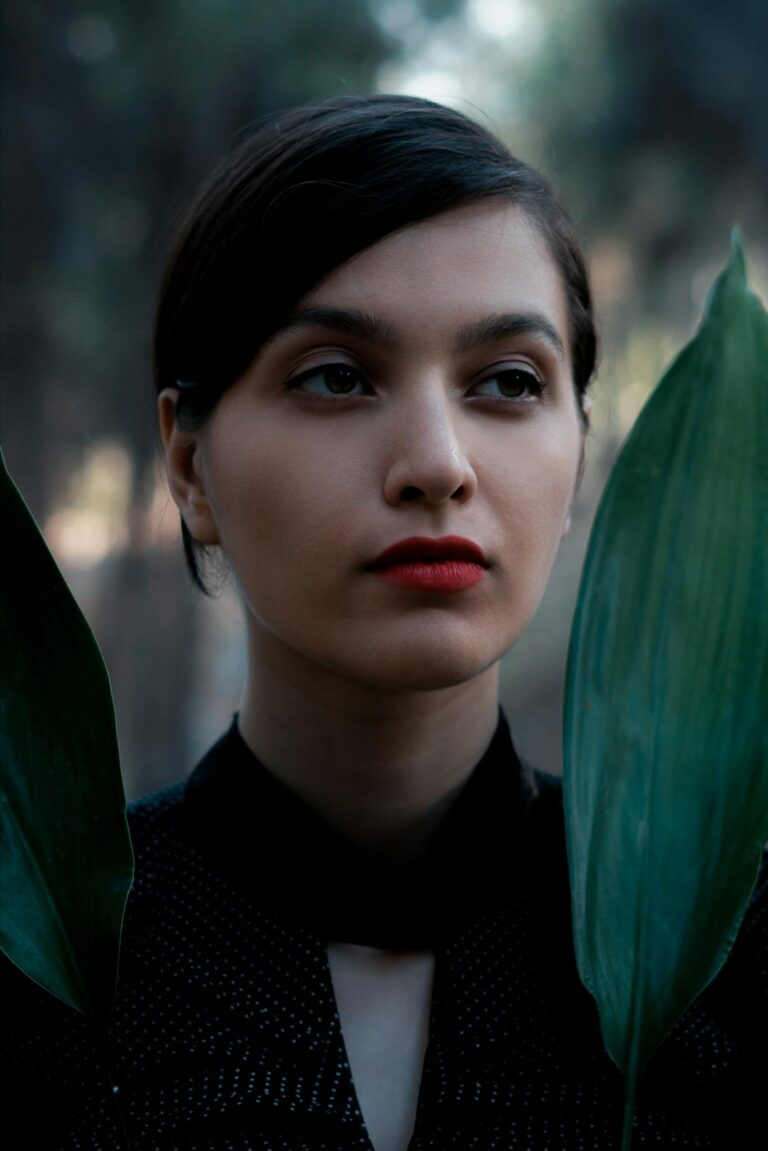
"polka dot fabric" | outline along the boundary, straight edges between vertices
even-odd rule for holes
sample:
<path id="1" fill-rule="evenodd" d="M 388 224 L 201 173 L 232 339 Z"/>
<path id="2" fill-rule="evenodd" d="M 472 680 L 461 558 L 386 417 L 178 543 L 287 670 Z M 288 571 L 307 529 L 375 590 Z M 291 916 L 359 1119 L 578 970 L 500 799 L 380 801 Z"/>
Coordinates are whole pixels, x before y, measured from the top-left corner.
<path id="1" fill-rule="evenodd" d="M 267 855 L 244 883 L 220 867 L 184 811 L 185 783 L 176 784 L 134 804 L 129 813 L 138 869 L 125 923 L 117 1000 L 111 1036 L 115 1083 L 135 1151 L 373 1151 L 358 1105 L 342 1038 L 322 932 L 261 894 L 277 890 Z M 429 1037 L 411 1151 L 618 1151 L 623 1080 L 603 1050 L 594 1004 L 579 982 L 572 953 L 560 790 L 550 778 L 536 774 L 536 795 L 525 816 L 530 848 L 495 886 L 473 923 L 465 921 L 438 944 Z M 768 865 L 724 971 L 680 1020 L 651 1063 L 642 1086 L 634 1133 L 634 1148 L 748 1151 L 768 1146 L 763 1097 L 768 1069 Z M 124 1151 L 113 1091 L 101 1052 L 84 1019 L 42 991 L 2 957 L 2 1148 Z M 303 868 L 322 867 L 322 861 L 303 858 Z"/>

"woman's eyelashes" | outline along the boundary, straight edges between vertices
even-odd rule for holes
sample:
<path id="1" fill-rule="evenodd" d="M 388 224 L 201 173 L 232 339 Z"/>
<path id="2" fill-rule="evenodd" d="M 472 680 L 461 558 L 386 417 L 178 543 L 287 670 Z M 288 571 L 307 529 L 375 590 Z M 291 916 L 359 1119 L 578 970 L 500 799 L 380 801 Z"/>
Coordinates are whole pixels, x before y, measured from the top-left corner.
<path id="1" fill-rule="evenodd" d="M 473 386 L 471 395 L 522 403 L 534 403 L 543 395 L 547 385 L 532 369 L 522 365 L 510 365 L 496 370 Z"/>
<path id="2" fill-rule="evenodd" d="M 285 385 L 287 389 L 312 398 L 333 401 L 342 399 L 375 396 L 375 390 L 360 370 L 347 362 L 328 362 L 308 368 L 288 380 Z M 517 406 L 534 404 L 540 400 L 547 387 L 546 382 L 528 365 L 514 364 L 497 368 L 469 388 L 466 394 L 469 399 L 486 399 Z"/>
<path id="3" fill-rule="evenodd" d="M 342 398 L 373 394 L 372 390 L 360 371 L 351 365 L 343 362 L 336 362 L 323 364 L 307 369 L 288 381 L 286 385 L 289 389 L 320 398 Z"/>

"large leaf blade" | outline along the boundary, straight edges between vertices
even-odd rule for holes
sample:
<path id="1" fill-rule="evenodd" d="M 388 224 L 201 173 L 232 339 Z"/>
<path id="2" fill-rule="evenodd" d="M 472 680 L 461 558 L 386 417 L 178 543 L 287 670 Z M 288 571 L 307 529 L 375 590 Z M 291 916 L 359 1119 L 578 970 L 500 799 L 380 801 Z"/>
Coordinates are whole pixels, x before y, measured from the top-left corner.
<path id="1" fill-rule="evenodd" d="M 30 977 L 70 1005 L 104 1024 L 109 1016 L 114 992 L 122 917 L 132 877 L 133 859 L 127 825 L 110 684 L 97 644 L 0 456 L 0 507 L 8 549 L 0 573 L 0 948 Z"/>
<path id="2" fill-rule="evenodd" d="M 720 969 L 733 942 L 754 885 L 762 846 L 768 835 L 768 316 L 748 289 L 739 241 L 735 235 L 731 260 L 713 289 L 699 333 L 677 358 L 642 411 L 614 467 L 595 520 L 574 619 L 566 686 L 564 789 L 576 952 L 581 978 L 597 1000 L 606 1050 L 627 1075 L 629 1097 L 652 1052 L 684 1010 Z"/>

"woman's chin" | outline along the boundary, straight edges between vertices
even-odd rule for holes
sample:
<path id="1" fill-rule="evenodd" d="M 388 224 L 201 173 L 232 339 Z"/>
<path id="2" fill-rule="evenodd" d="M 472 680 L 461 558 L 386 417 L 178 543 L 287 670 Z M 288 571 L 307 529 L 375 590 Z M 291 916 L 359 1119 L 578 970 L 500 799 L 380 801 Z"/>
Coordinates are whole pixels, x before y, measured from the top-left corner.
<path id="1" fill-rule="evenodd" d="M 392 693 L 436 691 L 457 686 L 475 679 L 497 663 L 503 653 L 494 645 L 493 649 L 479 650 L 476 646 L 470 649 L 444 643 L 431 646 L 422 644 L 407 646 L 398 651 L 388 644 L 384 651 L 371 649 L 364 660 L 359 652 L 354 659 L 336 662 L 335 670 L 361 685 Z"/>
<path id="2" fill-rule="evenodd" d="M 446 626 L 444 621 L 432 621 L 427 625 L 388 625 L 379 620 L 374 627 L 337 625 L 293 635 L 295 628 L 276 629 L 254 628 L 252 658 L 255 667 L 269 667 L 271 675 L 299 684 L 312 695 L 314 679 L 317 686 L 345 683 L 348 687 L 390 693 L 437 691 L 470 682 L 496 664 L 516 639 L 518 632 L 501 634 L 497 621 L 452 621 Z"/>

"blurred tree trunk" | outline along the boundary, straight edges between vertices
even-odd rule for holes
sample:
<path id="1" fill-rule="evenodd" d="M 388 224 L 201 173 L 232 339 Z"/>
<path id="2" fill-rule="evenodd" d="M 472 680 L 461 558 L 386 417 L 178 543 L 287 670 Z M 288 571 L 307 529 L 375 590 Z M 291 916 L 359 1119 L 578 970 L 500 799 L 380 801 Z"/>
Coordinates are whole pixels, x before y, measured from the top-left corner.
<path id="1" fill-rule="evenodd" d="M 158 546 L 151 538 L 149 512 L 157 472 L 154 458 L 136 461 L 129 516 L 128 545 L 104 567 L 92 623 L 110 674 L 116 706 L 118 734 L 126 790 L 131 798 L 187 774 L 192 766 L 189 733 L 190 714 L 196 703 L 200 627 L 199 596 L 187 577 L 180 546 L 176 550 Z"/>
<path id="2" fill-rule="evenodd" d="M 14 223 L 0 230 L 0 335 L 2 350 L 0 369 L 0 435 L 7 466 L 39 524 L 54 504 L 62 452 L 61 440 L 55 436 L 55 410 L 49 401 L 52 363 L 49 329 L 45 321 L 46 266 L 61 228 L 61 203 L 50 195 L 36 131 L 40 106 L 47 94 L 35 67 L 23 67 L 25 53 L 14 22 L 9 18 L 3 21 L 3 62 L 0 95 L 2 150 L 0 201 L 5 219 Z"/>

